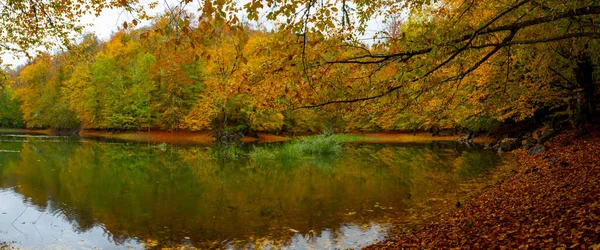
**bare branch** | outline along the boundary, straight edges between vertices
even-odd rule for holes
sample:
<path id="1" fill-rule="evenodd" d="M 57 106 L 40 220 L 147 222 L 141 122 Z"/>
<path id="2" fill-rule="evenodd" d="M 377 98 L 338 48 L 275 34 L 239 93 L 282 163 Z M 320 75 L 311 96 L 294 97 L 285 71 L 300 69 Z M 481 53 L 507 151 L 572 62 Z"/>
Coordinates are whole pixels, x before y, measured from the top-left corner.
<path id="1" fill-rule="evenodd" d="M 516 30 L 545 23 L 553 22 L 559 20 L 573 17 L 600 14 L 600 6 L 588 6 L 580 8 L 569 10 L 553 15 L 540 17 L 520 22 L 489 28 L 484 28 L 479 31 L 465 34 L 461 38 L 450 41 L 446 44 L 452 44 L 470 41 L 474 36 L 490 34 L 506 31 Z M 381 60 L 388 60 L 394 58 L 427 54 L 433 50 L 433 46 L 416 50 L 406 51 L 384 55 L 381 54 L 377 55 L 362 55 L 343 60 L 334 61 L 330 61 L 327 63 L 346 63 L 369 64 L 376 64 L 381 62 Z M 378 59 L 373 61 L 365 60 L 360 60 L 363 59 Z M 484 25 L 483 27 L 489 26 Z"/>

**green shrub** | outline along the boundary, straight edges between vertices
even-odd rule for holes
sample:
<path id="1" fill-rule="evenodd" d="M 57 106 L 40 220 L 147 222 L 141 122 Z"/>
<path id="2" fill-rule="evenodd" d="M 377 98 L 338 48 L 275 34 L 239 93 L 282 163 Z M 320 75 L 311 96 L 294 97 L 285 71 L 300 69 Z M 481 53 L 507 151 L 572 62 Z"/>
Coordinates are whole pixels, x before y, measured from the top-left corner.
<path id="1" fill-rule="evenodd" d="M 238 125 L 236 128 L 236 132 L 241 132 L 245 134 L 247 134 L 249 127 L 246 125 Z"/>

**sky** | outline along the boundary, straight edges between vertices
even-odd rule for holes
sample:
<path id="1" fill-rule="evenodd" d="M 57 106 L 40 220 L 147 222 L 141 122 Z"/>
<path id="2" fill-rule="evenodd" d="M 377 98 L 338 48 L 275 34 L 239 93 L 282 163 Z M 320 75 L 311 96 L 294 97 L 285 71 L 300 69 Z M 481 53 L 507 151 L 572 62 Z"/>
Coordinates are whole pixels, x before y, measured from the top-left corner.
<path id="1" fill-rule="evenodd" d="M 122 9 L 106 9 L 102 11 L 101 15 L 97 17 L 94 15 L 87 15 L 81 18 L 82 24 L 90 25 L 86 28 L 84 33 L 94 33 L 100 40 L 108 40 L 112 34 L 119 30 L 122 26 L 124 22 L 130 22 L 133 18 L 133 16 Z M 0 56 L 4 65 L 12 65 L 12 68 L 16 67 L 25 63 L 28 59 L 23 55 L 8 53 L 2 53 Z M 148 11 L 150 15 L 162 14 L 166 8 L 166 3 L 170 6 L 175 6 L 178 1 L 168 0 L 162 2 L 154 9 Z M 150 23 L 150 21 L 144 21 L 139 24 L 141 27 Z"/>

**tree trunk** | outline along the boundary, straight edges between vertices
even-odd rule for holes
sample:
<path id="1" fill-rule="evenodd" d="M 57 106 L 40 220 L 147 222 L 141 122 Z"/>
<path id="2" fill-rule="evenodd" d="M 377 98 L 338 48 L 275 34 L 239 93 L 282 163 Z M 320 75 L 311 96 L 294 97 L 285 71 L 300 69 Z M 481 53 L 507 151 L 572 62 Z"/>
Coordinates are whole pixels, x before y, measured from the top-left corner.
<path id="1" fill-rule="evenodd" d="M 579 108 L 579 112 L 581 116 L 581 122 L 586 123 L 592 123 L 596 117 L 596 109 L 595 94 L 596 88 L 595 83 L 593 78 L 594 68 L 592 63 L 588 55 L 584 55 L 579 58 L 577 62 L 577 66 L 574 70 L 575 75 L 577 83 L 582 90 L 580 98 Z"/>

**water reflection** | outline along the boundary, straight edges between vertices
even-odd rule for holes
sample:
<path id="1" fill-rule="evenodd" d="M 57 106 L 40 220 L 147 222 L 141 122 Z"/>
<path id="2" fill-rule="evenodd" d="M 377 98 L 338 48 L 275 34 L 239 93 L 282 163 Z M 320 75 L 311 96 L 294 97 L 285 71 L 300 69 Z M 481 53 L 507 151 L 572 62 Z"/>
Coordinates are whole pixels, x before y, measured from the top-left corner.
<path id="1" fill-rule="evenodd" d="M 47 137 L 0 135 L 0 239 L 17 242 L 18 246 L 30 247 L 55 246 L 122 248 L 164 247 L 187 245 L 203 248 L 244 248 L 248 247 L 271 248 L 355 248 L 366 245 L 385 236 L 388 217 L 403 216 L 419 202 L 450 191 L 462 182 L 484 174 L 501 160 L 492 152 L 458 147 L 452 143 L 440 143 L 407 145 L 363 144 L 346 144 L 341 154 L 336 157 L 307 158 L 302 160 L 275 164 L 252 164 L 242 154 L 236 159 L 223 162 L 214 151 L 204 147 L 159 146 L 151 144 L 113 143 L 65 137 Z"/>

